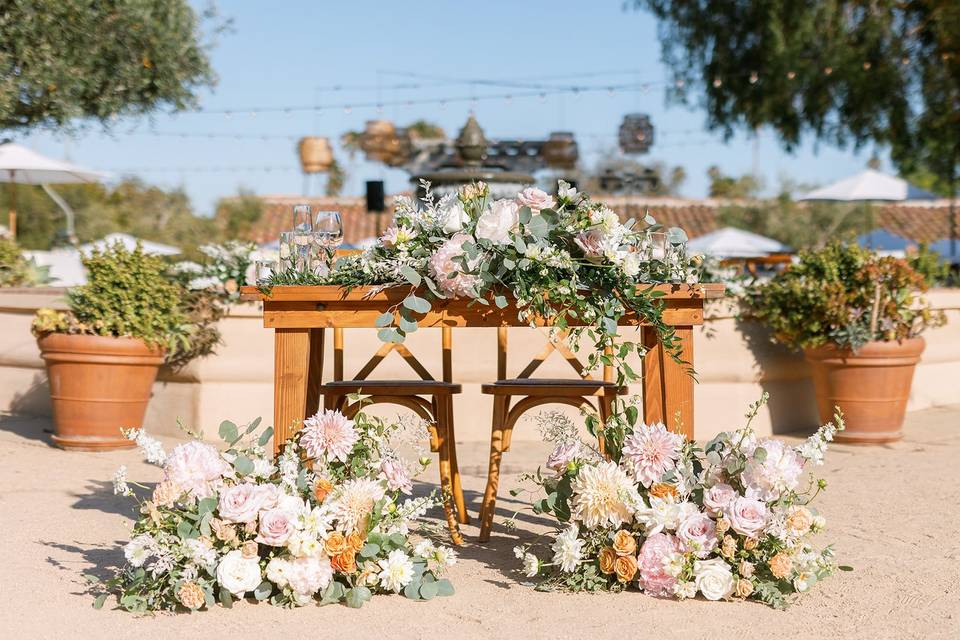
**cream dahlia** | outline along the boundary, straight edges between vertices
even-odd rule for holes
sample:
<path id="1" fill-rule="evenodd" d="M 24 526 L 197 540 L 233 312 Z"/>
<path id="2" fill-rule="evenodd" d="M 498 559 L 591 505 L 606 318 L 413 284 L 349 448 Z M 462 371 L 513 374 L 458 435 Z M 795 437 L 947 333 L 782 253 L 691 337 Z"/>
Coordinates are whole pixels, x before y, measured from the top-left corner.
<path id="1" fill-rule="evenodd" d="M 642 501 L 632 480 L 613 462 L 607 461 L 594 466 L 584 466 L 572 484 L 573 494 L 572 505 L 574 518 L 581 521 L 588 530 L 604 526 L 618 527 L 624 523 L 632 521 L 635 510 Z"/>
<path id="2" fill-rule="evenodd" d="M 335 492 L 335 502 L 331 506 L 331 510 L 335 515 L 341 531 L 350 532 L 365 527 L 366 520 L 373 510 L 375 503 L 385 495 L 385 489 L 380 481 L 368 479 L 355 479 L 344 482 Z"/>
<path id="3" fill-rule="evenodd" d="M 322 458 L 328 461 L 338 460 L 345 463 L 358 437 L 353 421 L 348 419 L 340 411 L 325 410 L 305 420 L 300 442 L 310 458 L 318 459 Z"/>

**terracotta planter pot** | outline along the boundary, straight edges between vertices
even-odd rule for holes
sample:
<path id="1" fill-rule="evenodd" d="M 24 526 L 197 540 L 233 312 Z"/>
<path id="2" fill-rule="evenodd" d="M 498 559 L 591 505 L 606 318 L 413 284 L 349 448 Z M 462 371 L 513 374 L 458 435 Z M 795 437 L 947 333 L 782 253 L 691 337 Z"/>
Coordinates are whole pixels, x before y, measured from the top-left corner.
<path id="1" fill-rule="evenodd" d="M 811 364 L 819 413 L 822 423 L 832 419 L 835 404 L 839 406 L 845 415 L 846 430 L 836 436 L 838 441 L 854 443 L 882 443 L 902 439 L 901 429 L 915 369 L 925 346 L 923 338 L 915 338 L 897 342 L 869 342 L 856 353 L 833 346 L 827 346 L 804 350 L 806 359 Z"/>
<path id="2" fill-rule="evenodd" d="M 122 436 L 121 428 L 141 427 L 158 369 L 163 361 L 163 350 L 150 348 L 140 339 L 83 335 L 50 334 L 38 340 L 41 355 L 46 363 L 52 400 L 55 426 L 54 443 L 61 448 L 75 450 L 108 450 L 131 447 L 135 444 Z"/>

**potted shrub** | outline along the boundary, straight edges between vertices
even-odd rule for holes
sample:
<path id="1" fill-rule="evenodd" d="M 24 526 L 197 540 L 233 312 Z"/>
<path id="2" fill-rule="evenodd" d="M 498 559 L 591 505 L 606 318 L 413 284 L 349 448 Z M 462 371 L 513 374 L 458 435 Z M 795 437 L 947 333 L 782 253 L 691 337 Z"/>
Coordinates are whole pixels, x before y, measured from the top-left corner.
<path id="1" fill-rule="evenodd" d="M 141 426 L 153 384 L 164 358 L 184 342 L 189 327 L 181 305 L 182 288 L 165 275 L 167 267 L 163 259 L 144 253 L 139 246 L 132 253 L 118 243 L 102 252 L 95 251 L 82 261 L 88 272 L 88 284 L 71 289 L 67 295 L 68 311 L 39 310 L 32 326 L 46 364 L 52 399 L 55 427 L 54 443 L 66 449 L 101 450 L 121 448 L 134 445 L 121 434 L 121 428 Z"/>
<path id="2" fill-rule="evenodd" d="M 928 288 L 925 278 L 901 259 L 880 256 L 857 246 L 836 242 L 820 250 L 801 252 L 798 262 L 745 295 L 747 314 L 771 328 L 774 341 L 802 350 L 811 366 L 821 421 L 829 421 L 836 405 L 845 413 L 847 429 L 837 438 L 846 442 L 873 443 L 893 441 L 902 437 L 901 428 L 915 368 L 925 346 L 921 333 L 928 328 L 941 325 L 945 320 L 942 313 L 933 311 L 920 295 Z"/>

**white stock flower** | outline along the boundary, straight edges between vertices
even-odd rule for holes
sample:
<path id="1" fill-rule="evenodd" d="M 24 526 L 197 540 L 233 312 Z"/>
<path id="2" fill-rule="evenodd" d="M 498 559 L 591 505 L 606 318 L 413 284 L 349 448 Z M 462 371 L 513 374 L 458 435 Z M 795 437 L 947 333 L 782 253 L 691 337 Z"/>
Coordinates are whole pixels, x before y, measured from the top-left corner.
<path id="1" fill-rule="evenodd" d="M 238 549 L 229 552 L 223 557 L 217 567 L 216 574 L 218 584 L 238 598 L 243 597 L 246 593 L 255 590 L 262 580 L 258 557 L 245 558 L 242 551 Z"/>
<path id="2" fill-rule="evenodd" d="M 642 501 L 632 480 L 613 461 L 606 461 L 595 465 L 587 465 L 582 467 L 572 484 L 573 495 L 572 502 L 573 518 L 582 521 L 587 529 L 609 526 L 617 527 L 626 522 L 632 521 L 634 513 Z"/>
<path id="3" fill-rule="evenodd" d="M 115 472 L 113 478 L 113 491 L 115 495 L 129 496 L 133 495 L 133 492 L 127 484 L 127 468 L 125 465 L 121 465 Z"/>
<path id="4" fill-rule="evenodd" d="M 729 566 L 722 560 L 718 558 L 708 560 L 698 560 L 694 562 L 694 573 L 696 587 L 706 599 L 715 601 L 729 597 L 734 590 L 735 580 Z"/>
<path id="5" fill-rule="evenodd" d="M 410 558 L 400 549 L 395 549 L 389 554 L 387 558 L 379 561 L 379 566 L 381 570 L 378 575 L 382 586 L 386 589 L 399 593 L 406 585 L 410 583 L 413 577 L 413 564 Z"/>
<path id="6" fill-rule="evenodd" d="M 563 572 L 570 573 L 574 571 L 582 558 L 582 551 L 583 541 L 579 539 L 579 528 L 577 524 L 572 524 L 560 534 L 556 538 L 552 548 L 554 553 L 553 562 L 558 565 Z"/>
<path id="7" fill-rule="evenodd" d="M 206 569 L 211 569 L 215 566 L 217 559 L 216 551 L 212 546 L 209 540 L 201 538 L 183 540 L 182 547 L 183 555 L 187 557 L 193 563 Z"/>
<path id="8" fill-rule="evenodd" d="M 159 466 L 163 466 L 166 461 L 167 455 L 160 441 L 148 436 L 146 432 L 142 429 L 133 428 L 135 429 L 126 429 L 122 431 L 126 438 L 136 443 L 146 461 Z"/>
<path id="9" fill-rule="evenodd" d="M 519 205 L 513 200 L 500 199 L 496 201 L 485 211 L 481 214 L 477 221 L 475 234 L 478 239 L 484 239 L 496 244 L 505 244 L 510 242 L 510 234 L 519 226 Z"/>

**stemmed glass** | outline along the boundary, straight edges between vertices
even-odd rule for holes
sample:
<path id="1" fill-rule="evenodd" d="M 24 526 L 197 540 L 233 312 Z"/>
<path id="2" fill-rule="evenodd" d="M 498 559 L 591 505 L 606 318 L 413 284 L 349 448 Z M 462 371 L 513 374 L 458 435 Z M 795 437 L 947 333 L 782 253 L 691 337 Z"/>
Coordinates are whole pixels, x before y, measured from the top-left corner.
<path id="1" fill-rule="evenodd" d="M 293 207 L 293 231 L 301 233 L 309 233 L 313 230 L 312 217 L 312 211 L 310 205 L 304 204 L 300 204 Z"/>
<path id="2" fill-rule="evenodd" d="M 324 273 L 329 272 L 335 250 L 343 243 L 343 229 L 340 213 L 336 211 L 319 211 L 314 221 L 313 230 L 315 241 L 322 249 L 325 255 L 325 263 L 321 267 Z"/>

